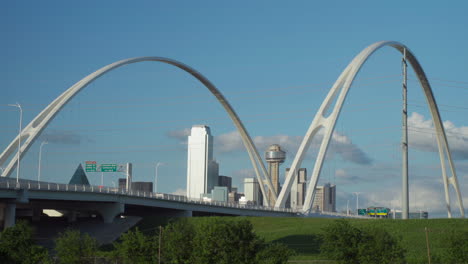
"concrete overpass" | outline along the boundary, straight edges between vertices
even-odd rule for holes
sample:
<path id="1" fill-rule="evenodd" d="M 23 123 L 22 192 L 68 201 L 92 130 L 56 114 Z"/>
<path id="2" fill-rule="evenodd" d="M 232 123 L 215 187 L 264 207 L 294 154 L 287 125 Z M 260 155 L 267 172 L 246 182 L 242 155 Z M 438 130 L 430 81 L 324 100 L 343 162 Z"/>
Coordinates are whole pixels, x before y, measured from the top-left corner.
<path id="1" fill-rule="evenodd" d="M 298 216 L 297 211 L 286 208 L 278 208 L 258 206 L 240 205 L 236 203 L 197 200 L 178 195 L 158 193 L 120 190 L 116 188 L 84 185 L 49 183 L 26 180 L 22 180 L 17 184 L 15 179 L 1 178 L 0 183 L 0 225 L 7 227 L 14 225 L 17 216 L 28 216 L 37 221 L 40 219 L 43 209 L 53 209 L 64 213 L 70 222 L 76 221 L 76 217 L 95 215 L 100 216 L 105 223 L 112 223 L 117 216 L 126 215 L 133 215 L 137 216 L 154 215 L 175 217 L 213 215 L 257 216 L 288 217 Z"/>

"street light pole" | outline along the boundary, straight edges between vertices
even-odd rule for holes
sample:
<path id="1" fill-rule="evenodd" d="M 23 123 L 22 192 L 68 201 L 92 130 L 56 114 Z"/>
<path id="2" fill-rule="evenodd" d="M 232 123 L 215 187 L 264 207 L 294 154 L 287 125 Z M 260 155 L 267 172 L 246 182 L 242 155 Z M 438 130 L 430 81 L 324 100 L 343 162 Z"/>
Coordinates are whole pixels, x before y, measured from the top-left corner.
<path id="1" fill-rule="evenodd" d="M 155 177 L 154 186 L 154 190 L 155 194 L 157 192 L 157 188 L 158 174 L 158 170 L 159 166 L 164 165 L 165 165 L 165 164 L 161 162 L 157 162 L 155 169 Z"/>
<path id="2" fill-rule="evenodd" d="M 359 207 L 359 194 L 362 192 L 354 192 L 352 193 L 356 195 L 356 210 L 358 213 Z"/>
<path id="3" fill-rule="evenodd" d="M 0 170 L 2 171 L 0 175 L 0 178 L 3 174 L 4 170 L 4 168 L 0 166 Z"/>
<path id="4" fill-rule="evenodd" d="M 45 144 L 49 144 L 48 143 L 47 141 L 42 141 L 40 145 L 39 151 L 38 166 L 38 180 L 37 178 L 38 183 L 40 182 L 41 174 L 41 163 L 42 149 Z"/>
<path id="5" fill-rule="evenodd" d="M 18 144 L 17 161 L 17 175 L 16 180 L 18 186 L 19 183 L 20 168 L 21 148 L 21 142 L 22 124 L 22 119 L 23 113 L 21 105 L 18 103 L 14 104 L 8 104 L 8 106 L 18 107 L 19 111 L 20 111 L 19 128 Z"/>

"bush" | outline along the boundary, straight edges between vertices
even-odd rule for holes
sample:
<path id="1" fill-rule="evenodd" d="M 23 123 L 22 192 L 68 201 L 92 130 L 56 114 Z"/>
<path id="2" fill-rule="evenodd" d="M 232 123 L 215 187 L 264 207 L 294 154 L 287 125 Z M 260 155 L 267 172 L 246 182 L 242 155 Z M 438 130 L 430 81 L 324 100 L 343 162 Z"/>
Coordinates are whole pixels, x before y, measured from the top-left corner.
<path id="1" fill-rule="evenodd" d="M 468 231 L 464 231 L 462 232 L 450 232 L 447 238 L 447 249 L 442 259 L 448 263 L 453 263 L 468 264 Z"/>
<path id="2" fill-rule="evenodd" d="M 114 243 L 114 247 L 115 249 L 114 254 L 116 259 L 124 263 L 157 263 L 157 252 L 158 246 L 156 242 L 156 237 L 145 236 L 138 228 L 134 231 L 129 231 L 122 235 L 119 243 Z"/>
<path id="3" fill-rule="evenodd" d="M 205 218 L 191 219 L 189 220 L 185 219 L 171 223 L 164 229 L 162 239 L 162 251 L 161 253 L 164 263 L 191 263 L 195 264 L 208 263 L 226 264 L 231 263 L 240 264 L 244 263 L 253 264 L 257 263 L 268 264 L 273 264 L 286 263 L 289 257 L 293 253 L 288 248 L 279 244 L 268 245 L 253 232 L 253 228 L 250 222 L 244 219 L 232 219 L 217 217 L 207 217 Z"/>
<path id="4" fill-rule="evenodd" d="M 47 250 L 40 246 L 36 245 L 32 237 L 33 233 L 32 227 L 28 225 L 26 221 L 18 221 L 14 226 L 7 228 L 0 233 L 0 260 L 4 263 L 12 263 L 10 264 L 18 263 L 27 264 L 40 263 L 47 263 L 50 261 Z"/>
<path id="5" fill-rule="evenodd" d="M 394 238 L 385 230 L 375 228 L 368 230 L 362 230 L 351 225 L 347 220 L 341 219 L 334 222 L 324 228 L 323 239 L 323 243 L 321 247 L 322 252 L 331 259 L 336 260 L 340 263 L 354 263 L 358 264 L 371 263 L 405 263 L 405 252 L 399 244 L 399 241 Z"/>
<path id="6" fill-rule="evenodd" d="M 60 233 L 58 238 L 55 241 L 55 247 L 56 255 L 60 263 L 75 264 L 81 264 L 92 263 L 93 259 L 97 257 L 97 250 L 98 246 L 96 240 L 87 234 L 82 234 L 77 230 L 68 229 L 64 233 Z"/>

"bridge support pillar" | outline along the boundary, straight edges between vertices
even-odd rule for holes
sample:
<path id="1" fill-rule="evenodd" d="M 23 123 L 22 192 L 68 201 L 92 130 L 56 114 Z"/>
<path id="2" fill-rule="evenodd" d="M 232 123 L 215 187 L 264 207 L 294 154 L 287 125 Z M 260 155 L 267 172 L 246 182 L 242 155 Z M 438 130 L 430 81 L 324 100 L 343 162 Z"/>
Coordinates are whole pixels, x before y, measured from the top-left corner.
<path id="1" fill-rule="evenodd" d="M 40 220 L 41 215 L 42 213 L 42 209 L 40 208 L 33 208 L 32 211 L 32 221 L 35 222 L 39 222 Z"/>
<path id="2" fill-rule="evenodd" d="M 120 214 L 125 212 L 124 211 L 124 204 L 120 203 L 106 203 L 108 204 L 103 204 L 99 205 L 98 210 L 103 219 L 104 223 L 112 223 L 115 217 Z"/>
<path id="3" fill-rule="evenodd" d="M 68 211 L 67 214 L 67 219 L 68 223 L 76 222 L 78 213 L 77 211 Z"/>
<path id="4" fill-rule="evenodd" d="M 4 208 L 3 209 L 3 216 L 4 226 L 3 224 L 4 229 L 15 225 L 16 211 L 16 204 L 14 203 L 6 203 Z"/>

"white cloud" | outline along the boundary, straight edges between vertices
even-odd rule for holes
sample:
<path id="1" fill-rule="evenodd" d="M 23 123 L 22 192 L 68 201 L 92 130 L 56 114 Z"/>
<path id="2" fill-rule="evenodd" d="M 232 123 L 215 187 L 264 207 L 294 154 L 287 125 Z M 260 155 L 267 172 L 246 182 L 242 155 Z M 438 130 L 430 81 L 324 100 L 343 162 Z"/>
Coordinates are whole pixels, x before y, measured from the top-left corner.
<path id="1" fill-rule="evenodd" d="M 344 135 L 335 132 L 332 137 L 331 144 L 328 151 L 329 155 L 340 155 L 344 160 L 359 164 L 366 165 L 371 163 L 371 159 L 359 147 L 352 143 L 350 139 Z M 293 158 L 298 149 L 303 137 L 299 136 L 276 135 L 274 136 L 258 136 L 253 138 L 254 143 L 259 151 L 261 152 L 267 149 L 271 144 L 279 144 L 287 153 L 290 158 Z M 242 142 L 240 135 L 237 131 L 233 131 L 215 137 L 215 149 L 221 153 L 226 153 L 238 151 L 243 151 L 245 148 Z M 319 133 L 316 139 L 312 142 L 310 150 L 312 152 L 316 151 L 319 147 L 319 143 L 323 135 L 324 134 Z"/>
<path id="2" fill-rule="evenodd" d="M 427 119 L 422 115 L 414 111 L 408 119 L 408 139 L 410 146 L 421 151 L 430 152 L 438 152 L 438 150 L 435 133 L 433 122 L 430 118 Z M 468 159 L 468 127 L 464 126 L 458 127 L 450 121 L 444 121 L 443 124 L 445 129 L 453 159 L 461 159 L 465 160 Z"/>

